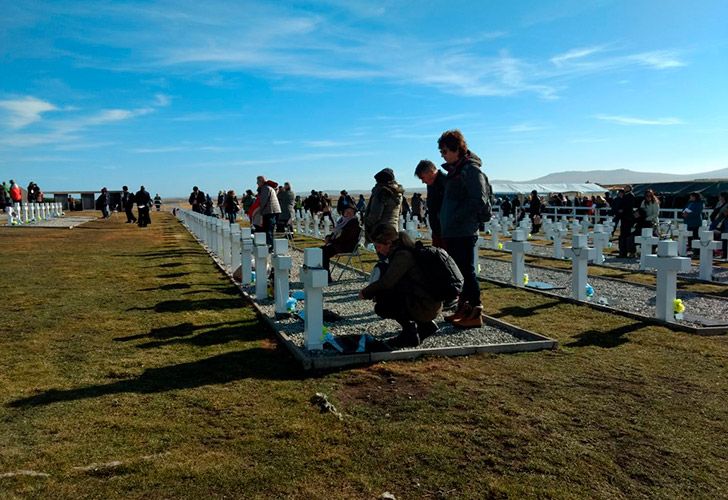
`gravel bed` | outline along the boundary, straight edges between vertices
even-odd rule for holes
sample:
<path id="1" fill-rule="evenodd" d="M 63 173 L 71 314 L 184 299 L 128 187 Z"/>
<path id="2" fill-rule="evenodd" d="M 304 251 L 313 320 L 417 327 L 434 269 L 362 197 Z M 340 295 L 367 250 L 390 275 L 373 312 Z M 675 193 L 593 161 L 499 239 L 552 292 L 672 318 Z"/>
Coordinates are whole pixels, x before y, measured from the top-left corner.
<path id="1" fill-rule="evenodd" d="M 623 270 L 635 271 L 639 271 L 639 259 L 623 259 L 605 253 L 605 261 L 603 265 Z M 553 246 L 531 245 L 531 250 L 527 253 L 528 255 L 553 258 Z M 725 267 L 713 266 L 713 279 L 717 282 L 728 282 L 728 268 Z M 680 273 L 679 277 L 699 279 L 699 265 L 697 261 L 694 261 L 690 271 L 686 273 Z M 570 241 L 565 241 L 563 247 L 565 249 L 571 246 Z M 655 271 L 647 270 L 648 273 L 654 274 Z M 503 253 L 510 253 L 505 251 Z"/>
<path id="2" fill-rule="evenodd" d="M 597 303 L 603 303 L 617 309 L 628 311 L 650 317 L 655 317 L 655 289 L 629 283 L 602 279 L 598 277 L 590 276 L 588 280 L 594 289 L 595 293 L 591 300 Z M 677 297 L 683 300 L 688 314 L 718 320 L 725 318 L 728 314 L 728 300 L 709 298 L 693 293 L 678 291 Z M 549 291 L 562 296 L 571 296 L 571 271 L 549 270 L 525 266 L 530 282 L 538 281 L 552 284 L 563 289 L 555 289 Z M 511 264 L 493 259 L 481 258 L 481 276 L 497 280 L 511 282 Z M 691 326 L 703 326 L 703 325 L 679 319 L 679 323 Z"/>
<path id="3" fill-rule="evenodd" d="M 11 227 L 18 228 L 72 228 L 95 219 L 95 217 L 83 216 L 63 216 L 65 217 L 56 218 L 25 224 L 13 226 Z"/>
<path id="4" fill-rule="evenodd" d="M 324 309 L 336 313 L 345 319 L 333 322 L 324 322 L 333 336 L 367 333 L 380 340 L 385 340 L 398 334 L 401 328 L 396 321 L 380 319 L 373 311 L 373 303 L 368 300 L 359 300 L 357 296 L 359 291 L 366 283 L 360 274 L 345 270 L 341 280 L 335 282 L 324 289 Z M 435 321 L 441 326 L 439 332 L 423 341 L 418 348 L 432 348 L 457 347 L 524 342 L 508 332 L 488 325 L 475 329 L 459 329 L 447 324 L 440 315 Z M 274 320 L 275 326 L 286 334 L 296 344 L 303 349 L 303 339 L 304 321 L 297 317 Z M 290 283 L 291 291 L 302 290 L 302 285 L 299 281 L 299 270 L 303 263 L 303 253 L 291 250 L 293 261 Z M 260 307 L 267 316 L 274 317 L 274 305 L 271 298 L 258 303 Z M 252 297 L 255 293 L 254 286 L 243 287 Z M 339 269 L 336 265 L 332 269 L 334 277 L 338 277 Z M 303 301 L 298 301 L 299 308 L 304 306 Z"/>

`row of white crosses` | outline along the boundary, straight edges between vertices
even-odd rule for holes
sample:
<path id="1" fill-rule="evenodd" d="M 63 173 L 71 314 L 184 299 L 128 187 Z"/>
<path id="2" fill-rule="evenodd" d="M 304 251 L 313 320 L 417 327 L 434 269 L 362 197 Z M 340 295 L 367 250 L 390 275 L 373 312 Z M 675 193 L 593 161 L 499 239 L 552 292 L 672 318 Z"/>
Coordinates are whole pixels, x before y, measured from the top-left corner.
<path id="1" fill-rule="evenodd" d="M 55 202 L 45 203 L 26 203 L 22 204 L 18 203 L 14 204 L 6 210 L 7 218 L 7 225 L 31 224 L 54 218 L 63 216 L 64 215 L 61 203 Z"/>
<path id="2" fill-rule="evenodd" d="M 274 273 L 274 309 L 276 314 L 286 313 L 290 287 L 290 271 L 292 267 L 292 259 L 289 255 L 288 239 L 274 239 L 272 259 L 270 256 L 265 234 L 260 232 L 251 235 L 251 228 L 240 228 L 237 224 L 231 225 L 221 220 L 186 210 L 178 210 L 177 214 L 187 227 L 208 249 L 227 265 L 226 255 L 230 255 L 230 272 L 240 264 L 242 284 L 252 283 L 252 270 L 255 269 L 255 298 L 260 301 L 267 298 L 267 281 L 269 260 Z M 305 347 L 310 350 L 320 350 L 322 346 L 321 336 L 323 329 L 323 288 L 328 285 L 328 273 L 322 267 L 322 252 L 320 248 L 309 248 L 304 250 L 304 265 L 301 269 L 300 276 L 304 286 L 304 298 L 306 306 L 304 325 Z"/>

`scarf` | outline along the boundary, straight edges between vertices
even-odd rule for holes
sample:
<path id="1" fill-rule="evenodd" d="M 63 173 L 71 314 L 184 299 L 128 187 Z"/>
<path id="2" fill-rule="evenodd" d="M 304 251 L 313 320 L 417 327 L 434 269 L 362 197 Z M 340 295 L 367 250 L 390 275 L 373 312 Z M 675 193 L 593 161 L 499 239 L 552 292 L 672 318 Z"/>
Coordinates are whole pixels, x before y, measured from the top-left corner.
<path id="1" fill-rule="evenodd" d="M 356 217 L 356 213 L 354 216 L 348 218 L 343 216 L 338 219 L 332 233 L 332 239 L 335 239 L 339 237 L 347 223 Z"/>

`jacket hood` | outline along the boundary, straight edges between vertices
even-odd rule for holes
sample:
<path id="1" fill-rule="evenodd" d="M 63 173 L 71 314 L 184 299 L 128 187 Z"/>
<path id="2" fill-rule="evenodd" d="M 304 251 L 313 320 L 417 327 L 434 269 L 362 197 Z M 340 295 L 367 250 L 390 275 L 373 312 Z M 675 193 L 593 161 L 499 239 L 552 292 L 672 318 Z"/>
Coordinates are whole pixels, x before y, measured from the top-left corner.
<path id="1" fill-rule="evenodd" d="M 461 160 L 454 164 L 445 163 L 441 165 L 448 173 L 455 170 L 459 169 L 467 163 L 471 164 L 477 168 L 481 168 L 482 164 L 482 160 L 474 153 L 472 151 L 468 150 Z"/>
<path id="2" fill-rule="evenodd" d="M 275 189 L 278 187 L 278 183 L 272 180 L 266 180 L 265 183 L 265 185 L 267 185 L 274 189 Z"/>
<path id="3" fill-rule="evenodd" d="M 384 168 L 374 176 L 375 180 L 379 183 L 384 183 L 391 182 L 395 179 L 393 170 L 389 168 Z"/>

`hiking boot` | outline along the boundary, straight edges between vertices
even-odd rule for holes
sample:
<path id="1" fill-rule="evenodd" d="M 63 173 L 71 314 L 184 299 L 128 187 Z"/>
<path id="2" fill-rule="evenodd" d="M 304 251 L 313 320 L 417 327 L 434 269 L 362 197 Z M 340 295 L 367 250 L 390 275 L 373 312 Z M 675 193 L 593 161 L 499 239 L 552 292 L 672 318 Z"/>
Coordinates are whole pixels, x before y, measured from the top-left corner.
<path id="1" fill-rule="evenodd" d="M 435 334 L 439 329 L 438 325 L 433 321 L 427 322 L 417 322 L 417 331 L 421 343 L 427 338 Z"/>
<path id="2" fill-rule="evenodd" d="M 483 309 L 482 305 L 471 309 L 470 314 L 458 320 L 453 321 L 453 325 L 457 327 L 464 328 L 475 328 L 483 326 L 483 319 L 482 315 Z"/>
<path id="3" fill-rule="evenodd" d="M 458 320 L 459 320 L 466 316 L 470 314 L 471 310 L 470 304 L 466 301 L 461 303 L 455 313 L 444 317 L 444 320 L 448 322 L 453 323 Z"/>

